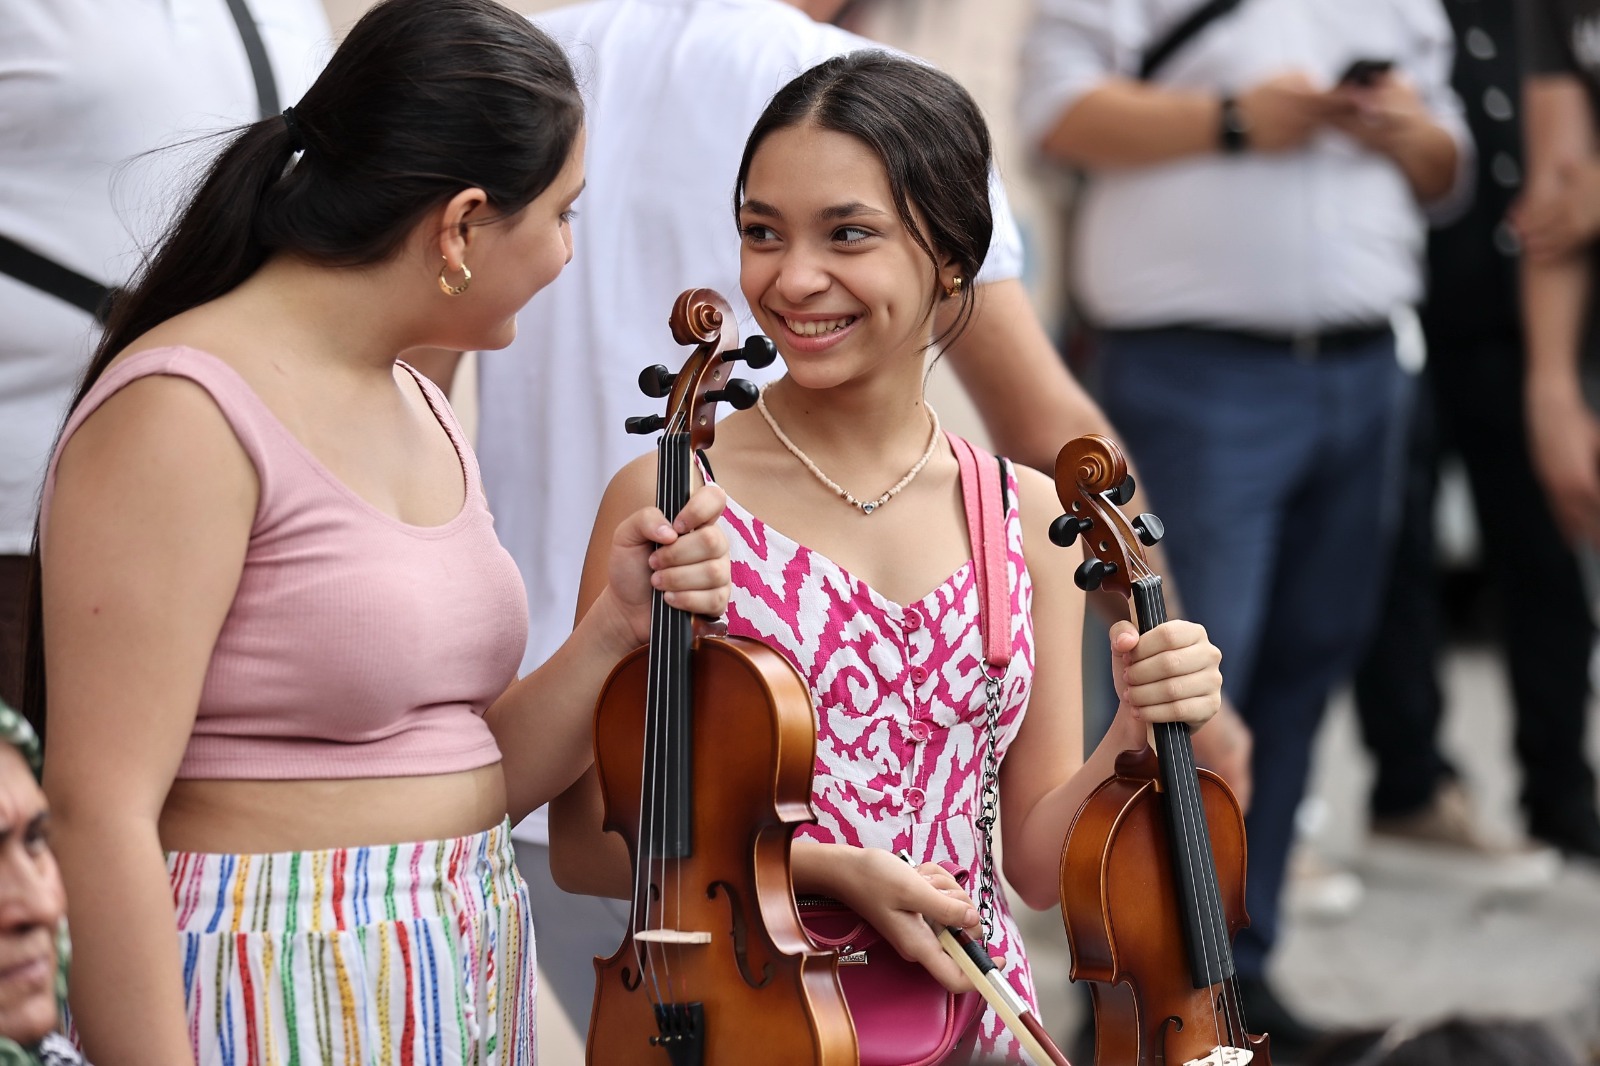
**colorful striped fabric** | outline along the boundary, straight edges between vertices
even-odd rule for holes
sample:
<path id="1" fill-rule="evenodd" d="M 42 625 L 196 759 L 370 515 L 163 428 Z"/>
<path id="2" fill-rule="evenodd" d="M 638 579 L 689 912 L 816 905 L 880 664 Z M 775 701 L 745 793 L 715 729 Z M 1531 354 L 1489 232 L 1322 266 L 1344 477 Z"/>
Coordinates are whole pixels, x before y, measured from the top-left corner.
<path id="1" fill-rule="evenodd" d="M 168 865 L 183 959 L 190 1031 L 199 1066 L 525 1066 L 535 1063 L 535 972 L 533 936 L 526 887 L 517 873 L 507 824 L 472 837 L 389 846 L 257 855 L 168 853 Z"/>

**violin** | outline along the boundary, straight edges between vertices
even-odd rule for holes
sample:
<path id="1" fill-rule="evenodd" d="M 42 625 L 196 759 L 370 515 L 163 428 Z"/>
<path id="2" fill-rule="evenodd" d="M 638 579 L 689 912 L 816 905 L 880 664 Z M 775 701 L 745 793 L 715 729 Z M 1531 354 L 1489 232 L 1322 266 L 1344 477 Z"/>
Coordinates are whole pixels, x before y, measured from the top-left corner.
<path id="1" fill-rule="evenodd" d="M 1188 726 L 1175 722 L 1153 725 L 1154 746 L 1120 753 L 1112 777 L 1098 785 L 1076 813 L 1062 849 L 1059 880 L 1063 918 L 1072 954 L 1071 979 L 1090 981 L 1096 1030 L 1096 1066 L 1270 1066 L 1268 1037 L 1250 1034 L 1241 1008 L 1231 949 L 1232 937 L 1249 922 L 1244 907 L 1246 844 L 1242 809 L 1226 783 L 1211 771 L 1197 768 Z M 1096 434 L 1070 441 L 1059 453 L 1054 476 L 1058 497 L 1067 511 L 1051 525 L 1050 538 L 1061 547 L 1083 541 L 1085 558 L 1074 577 L 1083 590 L 1107 589 L 1131 598 L 1141 634 L 1167 620 L 1161 577 L 1152 571 L 1144 550 L 1163 536 L 1162 522 L 1148 513 L 1128 520 L 1120 509 L 1135 493 L 1124 456 L 1113 442 Z"/>
<path id="2" fill-rule="evenodd" d="M 816 724 L 809 689 L 787 658 L 757 640 L 726 636 L 717 625 L 666 605 L 659 591 L 654 594 L 649 643 L 619 662 L 601 690 L 595 717 L 595 753 L 607 828 L 626 838 L 635 872 L 629 926 L 615 955 L 595 960 L 596 986 L 586 1052 L 590 1066 L 717 1066 L 758 1062 L 784 1066 L 854 1066 L 858 1058 L 855 1034 L 838 980 L 838 955 L 815 947 L 803 931 L 793 894 L 790 857 L 795 827 L 814 820 L 811 803 Z M 656 503 L 670 521 L 686 503 L 691 490 L 693 454 L 712 443 L 717 401 L 747 409 L 758 397 L 753 384 L 730 378 L 734 360 L 765 367 L 777 354 L 770 340 L 754 336 L 740 349 L 730 305 L 712 289 L 690 289 L 678 297 L 669 322 L 676 342 L 696 347 L 678 374 L 653 365 L 639 376 L 642 392 L 668 401 L 666 413 L 627 420 L 630 433 L 660 432 Z"/>

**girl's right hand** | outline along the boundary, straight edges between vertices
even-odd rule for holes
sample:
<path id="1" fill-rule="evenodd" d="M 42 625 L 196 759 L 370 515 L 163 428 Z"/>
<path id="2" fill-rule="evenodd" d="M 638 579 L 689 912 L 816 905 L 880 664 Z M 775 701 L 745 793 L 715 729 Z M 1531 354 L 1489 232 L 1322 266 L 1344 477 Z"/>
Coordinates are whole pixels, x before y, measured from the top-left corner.
<path id="1" fill-rule="evenodd" d="M 944 867 L 932 862 L 915 867 L 883 849 L 834 845 L 840 852 L 832 893 L 868 921 L 906 960 L 920 963 L 946 988 L 953 992 L 969 991 L 973 986 L 959 966 L 945 954 L 934 929 L 957 925 L 981 940 L 981 918 L 970 896 Z"/>

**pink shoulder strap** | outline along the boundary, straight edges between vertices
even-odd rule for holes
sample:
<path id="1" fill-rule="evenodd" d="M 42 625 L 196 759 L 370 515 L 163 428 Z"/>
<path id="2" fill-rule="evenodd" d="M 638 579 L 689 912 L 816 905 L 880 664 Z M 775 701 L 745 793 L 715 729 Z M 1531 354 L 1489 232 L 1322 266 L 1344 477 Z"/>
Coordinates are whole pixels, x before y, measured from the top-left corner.
<path id="1" fill-rule="evenodd" d="M 958 462 L 976 582 L 979 594 L 979 629 L 984 641 L 986 663 L 1003 670 L 1010 662 L 1009 590 L 1005 548 L 1004 515 L 999 463 L 996 458 L 953 433 L 946 433 Z"/>

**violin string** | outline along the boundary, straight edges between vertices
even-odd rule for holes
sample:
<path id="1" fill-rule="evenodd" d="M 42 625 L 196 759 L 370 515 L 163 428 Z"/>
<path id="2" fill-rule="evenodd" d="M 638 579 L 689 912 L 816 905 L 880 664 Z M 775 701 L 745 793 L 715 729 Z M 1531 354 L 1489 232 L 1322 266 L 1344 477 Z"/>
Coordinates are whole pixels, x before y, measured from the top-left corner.
<path id="1" fill-rule="evenodd" d="M 668 605 L 660 592 L 652 593 L 652 638 L 651 654 L 653 684 L 651 705 L 657 712 L 647 732 L 652 755 L 651 784 L 652 803 L 648 857 L 650 877 L 645 886 L 647 916 L 653 911 L 659 916 L 646 921 L 649 928 L 665 928 L 667 914 L 664 893 L 668 857 L 663 853 L 669 836 L 668 820 L 673 812 L 665 801 L 671 781 L 674 719 L 675 663 L 682 621 L 681 615 Z M 664 514 L 677 497 L 681 484 L 678 474 L 685 448 L 686 412 L 676 411 L 664 429 L 658 459 L 658 507 Z M 657 1002 L 675 1002 L 677 998 L 669 944 L 650 944 L 645 949 Z M 650 885 L 660 885 L 662 898 L 653 904 L 649 898 Z M 661 989 L 663 979 L 666 987 L 664 1000 Z"/>
<path id="2" fill-rule="evenodd" d="M 635 867 L 633 918 L 635 934 L 652 929 L 650 894 L 656 839 L 655 831 L 657 786 L 656 775 L 659 769 L 658 745 L 652 710 L 659 706 L 661 653 L 660 641 L 656 639 L 662 632 L 663 617 L 659 596 L 653 596 L 651 611 L 651 640 L 648 654 L 646 713 L 640 782 L 640 820 Z M 634 941 L 635 959 L 641 979 L 650 981 L 648 994 L 656 1004 L 662 1001 L 654 954 L 648 942 L 642 944 L 636 937 Z M 665 466 L 668 445 L 664 435 L 658 445 L 658 466 Z M 658 487 L 658 504 L 662 493 Z"/>
<path id="3" fill-rule="evenodd" d="M 1197 961 L 1205 979 L 1210 980 L 1215 955 L 1208 903 L 1209 894 L 1204 883 L 1205 858 L 1197 854 L 1202 845 L 1204 810 L 1200 809 L 1198 789 L 1185 787 L 1190 781 L 1195 781 L 1193 764 L 1186 758 L 1183 743 L 1171 741 L 1165 754 L 1174 762 L 1169 779 L 1172 783 L 1172 808 L 1176 814 L 1174 830 L 1178 832 L 1186 866 L 1199 938 L 1201 958 Z M 1222 1042 L 1222 1025 L 1218 1017 L 1214 1000 L 1208 992 L 1206 999 L 1211 1015 L 1213 1037 L 1219 1046 Z M 1175 730 L 1167 729 L 1170 741 Z"/>
<path id="4" fill-rule="evenodd" d="M 680 442 L 673 452 L 673 490 L 670 502 L 679 509 L 687 502 L 689 491 L 689 468 L 691 449 L 686 424 L 680 428 Z M 693 696 L 685 689 L 690 678 L 685 677 L 683 692 L 676 684 L 671 690 L 686 703 L 673 707 L 672 726 L 684 726 L 685 734 L 680 743 L 689 744 L 689 717 L 692 713 Z M 683 631 L 690 627 L 690 619 L 685 611 L 674 609 L 672 615 L 677 632 L 673 644 L 673 649 L 685 649 L 683 655 L 674 659 L 687 671 L 688 663 L 686 645 L 689 635 Z M 674 902 L 675 908 L 674 929 L 683 929 L 682 914 L 684 856 L 674 858 L 675 886 Z M 678 781 L 673 793 L 676 798 L 691 795 L 692 781 Z M 681 813 L 674 811 L 675 820 L 682 829 Z M 682 768 L 682 761 L 674 759 L 674 768 Z M 676 511 L 668 519 L 676 523 Z M 689 405 L 684 404 L 685 422 Z M 673 948 L 674 955 L 682 949 Z"/>
<path id="5" fill-rule="evenodd" d="M 1198 773 L 1193 758 L 1192 745 L 1175 744 L 1174 751 L 1184 783 L 1194 782 L 1192 789 L 1187 789 L 1194 819 L 1189 845 L 1196 857 L 1194 861 L 1198 877 L 1196 881 L 1197 894 L 1196 905 L 1201 917 L 1201 939 L 1206 958 L 1204 963 L 1207 977 L 1215 970 L 1221 984 L 1223 979 L 1225 930 L 1218 925 L 1220 905 L 1215 878 L 1210 872 L 1215 867 L 1211 853 L 1202 798 L 1198 786 Z M 1231 1046 L 1234 1036 L 1228 1014 L 1224 1009 L 1222 1021 L 1218 1022 L 1216 1000 L 1208 995 L 1208 1002 L 1212 1011 L 1214 1028 L 1220 1045 L 1225 1030 Z"/>
<path id="6" fill-rule="evenodd" d="M 668 764 L 662 774 L 674 803 L 662 805 L 663 832 L 675 852 L 680 845 L 681 815 L 677 802 L 685 793 L 686 782 L 677 779 L 682 763 L 676 756 L 680 740 L 675 734 L 686 708 L 680 705 L 680 680 L 674 671 L 687 666 L 683 651 L 687 616 L 681 611 L 666 605 L 663 596 L 658 593 L 652 597 L 662 603 L 670 635 L 665 669 L 666 683 L 664 746 L 668 754 Z M 689 450 L 688 426 L 689 406 L 686 402 L 675 412 L 667 431 L 671 443 L 667 455 L 664 498 L 658 505 L 669 522 L 675 522 L 678 514 L 668 512 L 686 499 L 683 472 Z M 672 929 L 682 929 L 682 858 L 661 857 L 661 878 L 664 891 L 668 862 L 672 864 L 674 877 Z M 662 944 L 661 949 L 669 994 L 673 1002 L 680 1002 L 671 962 L 679 949 L 673 944 Z M 662 898 L 662 922 L 665 927 L 667 899 Z"/>
<path id="7" fill-rule="evenodd" d="M 1204 859 L 1196 853 L 1205 844 L 1196 827 L 1204 827 L 1204 813 L 1197 787 L 1191 791 L 1178 785 L 1179 781 L 1198 780 L 1192 759 L 1185 756 L 1182 744 L 1169 744 L 1168 755 L 1175 760 L 1171 777 L 1174 783 L 1169 808 L 1173 815 L 1172 831 L 1176 832 L 1194 896 L 1192 903 L 1198 928 L 1202 957 L 1198 963 L 1208 979 L 1213 970 L 1213 962 L 1220 962 L 1220 956 L 1213 946 L 1218 930 L 1213 926 L 1214 880 L 1203 878 Z M 1128 552 L 1127 559 L 1130 577 L 1138 581 L 1159 578 L 1139 551 Z M 1213 1031 L 1218 1044 L 1222 1043 L 1223 1021 L 1219 1019 L 1215 1001 L 1208 994 L 1207 999 L 1212 1016 Z M 1158 625 L 1167 620 L 1163 609 L 1162 617 L 1154 621 Z M 1164 607 L 1164 599 L 1158 598 L 1156 602 Z"/>

